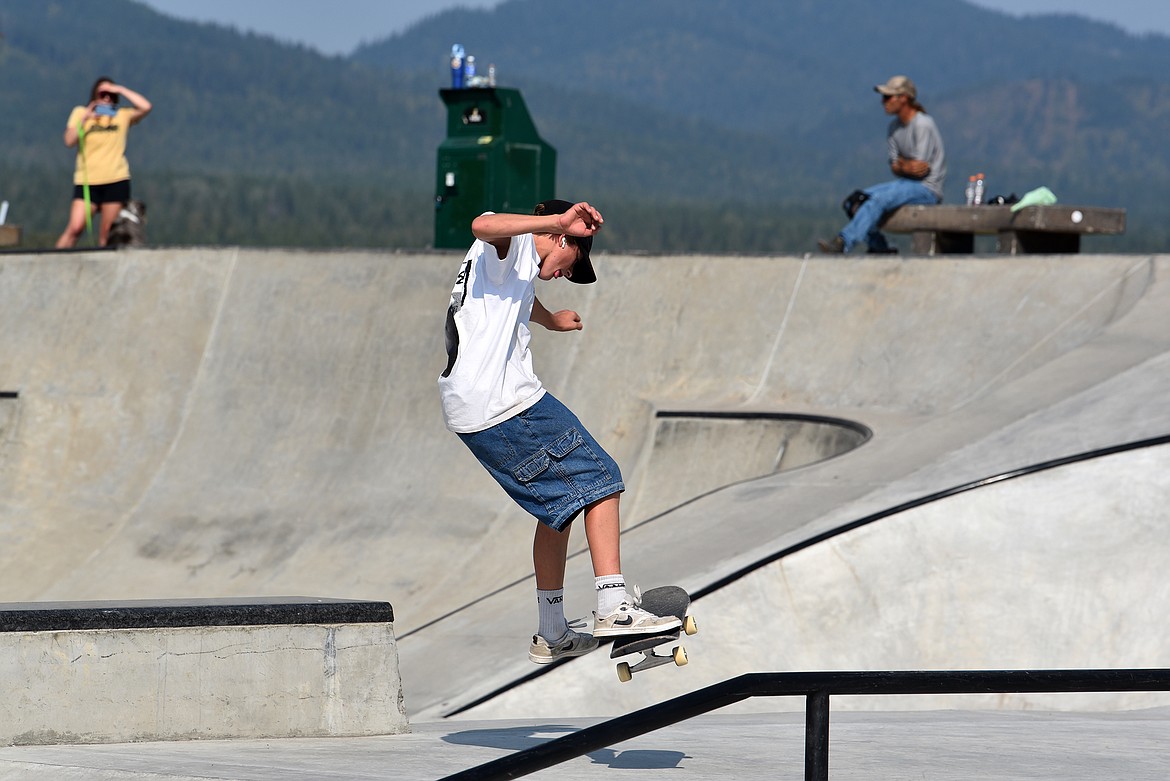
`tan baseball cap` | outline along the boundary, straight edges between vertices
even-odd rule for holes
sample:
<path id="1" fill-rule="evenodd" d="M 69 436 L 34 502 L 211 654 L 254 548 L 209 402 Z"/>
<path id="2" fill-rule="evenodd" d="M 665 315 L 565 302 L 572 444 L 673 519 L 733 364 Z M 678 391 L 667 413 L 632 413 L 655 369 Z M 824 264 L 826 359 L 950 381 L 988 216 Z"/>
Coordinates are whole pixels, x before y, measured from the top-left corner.
<path id="1" fill-rule="evenodd" d="M 916 99 L 917 92 L 914 83 L 907 76 L 901 75 L 892 76 L 885 84 L 878 85 L 874 87 L 875 91 L 885 96 L 906 95 L 912 100 Z"/>

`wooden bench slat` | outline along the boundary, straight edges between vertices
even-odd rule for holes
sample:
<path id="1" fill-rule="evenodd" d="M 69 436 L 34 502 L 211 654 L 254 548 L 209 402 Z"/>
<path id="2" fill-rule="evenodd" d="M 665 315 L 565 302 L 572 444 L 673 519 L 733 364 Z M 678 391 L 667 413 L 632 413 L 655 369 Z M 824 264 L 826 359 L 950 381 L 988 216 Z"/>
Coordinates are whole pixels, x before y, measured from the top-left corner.
<path id="1" fill-rule="evenodd" d="M 1124 233 L 1126 226 L 1126 210 L 1114 208 L 1059 205 L 1026 207 L 1013 214 L 1009 205 L 960 206 L 956 205 L 912 205 L 901 207 L 890 214 L 884 221 L 881 229 L 896 233 L 912 233 L 918 231 L 934 231 L 985 234 L 994 234 L 1004 230 L 1030 230 L 1063 233 L 1088 233 L 1115 234 Z"/>
<path id="2" fill-rule="evenodd" d="M 1123 234 L 1127 225 L 1125 209 L 1066 205 L 1030 206 L 1013 213 L 1008 205 L 959 206 L 955 205 L 910 205 L 901 207 L 886 215 L 880 227 L 883 231 L 912 234 L 912 252 L 929 255 L 973 252 L 975 234 L 997 234 L 997 250 L 1003 254 L 1054 253 L 1079 253 L 1081 234 Z"/>

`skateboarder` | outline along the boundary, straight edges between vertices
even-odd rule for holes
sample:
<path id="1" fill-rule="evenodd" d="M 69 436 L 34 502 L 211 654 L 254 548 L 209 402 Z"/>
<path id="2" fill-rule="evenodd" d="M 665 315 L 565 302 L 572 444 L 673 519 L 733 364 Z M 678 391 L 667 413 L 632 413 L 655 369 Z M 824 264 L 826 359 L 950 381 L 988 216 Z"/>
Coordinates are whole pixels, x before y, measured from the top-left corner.
<path id="1" fill-rule="evenodd" d="M 531 215 L 484 212 L 471 223 L 475 240 L 464 259 L 451 296 L 446 322 L 447 365 L 438 382 L 447 429 L 453 430 L 512 498 L 538 520 L 533 546 L 540 628 L 530 644 L 529 659 L 541 665 L 594 650 L 598 637 L 661 631 L 681 624 L 676 616 L 659 617 L 640 608 L 635 595 L 628 592 L 621 569 L 619 499 L 624 486 L 619 468 L 569 409 L 547 392 L 531 368 L 529 321 L 555 331 L 582 330 L 580 315 L 571 310 L 548 311 L 535 296 L 534 280 L 566 279 L 581 285 L 597 280 L 589 255 L 593 237 L 604 223 L 600 212 L 589 204 L 552 200 L 538 204 Z M 593 635 L 577 632 L 565 622 L 563 592 L 570 524 L 582 511 L 595 578 L 597 604 Z"/>

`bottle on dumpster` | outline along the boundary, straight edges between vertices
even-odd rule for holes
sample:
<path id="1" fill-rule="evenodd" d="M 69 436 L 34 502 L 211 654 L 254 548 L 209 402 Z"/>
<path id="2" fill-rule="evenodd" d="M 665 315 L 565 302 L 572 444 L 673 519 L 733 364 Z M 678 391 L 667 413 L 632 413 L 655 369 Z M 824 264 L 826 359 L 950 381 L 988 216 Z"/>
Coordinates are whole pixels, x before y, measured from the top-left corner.
<path id="1" fill-rule="evenodd" d="M 464 61 L 464 84 L 469 87 L 479 86 L 476 77 L 476 67 L 474 55 L 468 54 Z"/>
<path id="2" fill-rule="evenodd" d="M 985 178 L 983 173 L 977 173 L 974 185 L 974 205 L 982 205 L 984 198 Z"/>
<path id="3" fill-rule="evenodd" d="M 976 176 L 971 175 L 965 189 L 965 201 L 967 206 L 974 205 L 975 189 Z"/>
<path id="4" fill-rule="evenodd" d="M 463 46 L 459 44 L 453 44 L 451 52 L 451 57 L 450 61 L 451 67 L 452 89 L 462 89 L 464 85 L 464 67 L 465 51 Z"/>
<path id="5" fill-rule="evenodd" d="M 488 67 L 488 87 L 496 87 L 496 70 L 495 65 L 490 63 Z"/>

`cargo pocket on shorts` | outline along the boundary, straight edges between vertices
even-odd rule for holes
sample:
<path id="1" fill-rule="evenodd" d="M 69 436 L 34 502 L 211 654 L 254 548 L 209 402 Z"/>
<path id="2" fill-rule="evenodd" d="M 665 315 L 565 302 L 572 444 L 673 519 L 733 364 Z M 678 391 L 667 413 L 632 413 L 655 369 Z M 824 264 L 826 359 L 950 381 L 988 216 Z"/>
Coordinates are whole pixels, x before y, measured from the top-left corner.
<path id="1" fill-rule="evenodd" d="M 518 481 L 525 484 L 529 484 L 548 468 L 550 462 L 550 458 L 548 452 L 542 449 L 515 468 L 513 474 Z"/>
<path id="2" fill-rule="evenodd" d="M 550 513 L 555 513 L 559 505 L 581 493 L 571 472 L 561 467 L 560 462 L 585 441 L 574 427 L 559 437 L 550 445 L 542 449 L 521 463 L 512 472 L 517 481 L 525 485 L 537 500 L 543 503 Z M 554 474 L 546 474 L 552 466 Z"/>
<path id="3" fill-rule="evenodd" d="M 573 450 L 584 442 L 576 428 L 571 429 L 559 438 L 548 449 L 548 453 L 554 458 L 559 460 L 564 458 Z"/>

